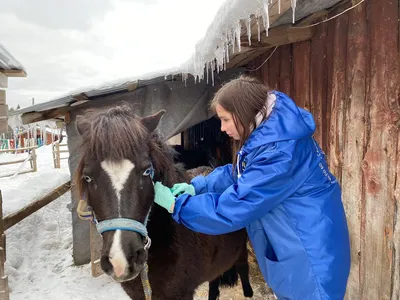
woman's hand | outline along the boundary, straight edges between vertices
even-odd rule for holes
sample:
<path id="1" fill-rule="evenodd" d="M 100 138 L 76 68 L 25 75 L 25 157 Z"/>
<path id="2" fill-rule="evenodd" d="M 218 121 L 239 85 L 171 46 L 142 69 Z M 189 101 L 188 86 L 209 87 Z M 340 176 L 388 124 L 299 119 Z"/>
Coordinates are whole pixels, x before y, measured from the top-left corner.
<path id="1" fill-rule="evenodd" d="M 196 195 L 194 186 L 190 184 L 184 183 L 177 183 L 176 185 L 175 183 L 171 189 L 171 190 L 174 196 L 177 196 L 182 193 L 190 194 L 192 196 Z"/>
<path id="2" fill-rule="evenodd" d="M 174 195 L 169 188 L 165 186 L 159 182 L 154 183 L 155 197 L 155 203 L 165 208 L 169 213 L 173 213 L 175 202 L 175 197 Z"/>

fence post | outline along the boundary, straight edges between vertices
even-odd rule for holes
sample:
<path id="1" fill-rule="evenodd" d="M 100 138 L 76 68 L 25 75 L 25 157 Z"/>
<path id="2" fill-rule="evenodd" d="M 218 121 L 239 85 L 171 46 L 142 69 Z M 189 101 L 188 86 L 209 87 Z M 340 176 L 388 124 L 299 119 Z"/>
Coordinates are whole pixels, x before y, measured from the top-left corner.
<path id="1" fill-rule="evenodd" d="M 57 168 L 60 168 L 60 146 L 59 142 L 56 142 L 56 147 L 57 151 L 56 149 L 57 157 L 56 155 L 57 159 Z"/>
<path id="2" fill-rule="evenodd" d="M 0 300 L 9 300 L 9 295 L 8 278 L 9 277 L 4 274 L 4 266 L 6 259 L 6 237 L 4 231 L 3 217 L 2 206 L 2 194 L 0 189 L 0 236 L 1 234 L 0 241 L 1 245 L 0 246 Z"/>
<path id="3" fill-rule="evenodd" d="M 32 151 L 32 157 L 31 155 L 32 163 L 33 163 L 32 166 L 32 171 L 35 172 L 37 171 L 37 158 L 35 150 L 35 148 L 33 148 Z"/>

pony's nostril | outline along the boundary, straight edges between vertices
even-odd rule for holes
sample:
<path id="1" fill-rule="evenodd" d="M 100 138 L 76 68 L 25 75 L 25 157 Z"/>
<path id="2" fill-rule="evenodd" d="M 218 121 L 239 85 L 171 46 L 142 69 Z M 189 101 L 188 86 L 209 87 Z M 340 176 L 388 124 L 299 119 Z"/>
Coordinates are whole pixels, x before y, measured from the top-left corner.
<path id="1" fill-rule="evenodd" d="M 109 274 L 113 271 L 113 267 L 110 261 L 110 256 L 102 256 L 100 262 L 102 270 L 107 274 Z"/>
<path id="2" fill-rule="evenodd" d="M 146 259 L 146 250 L 145 252 L 144 248 L 142 248 L 134 252 L 130 259 L 132 263 L 141 265 L 142 263 L 143 265 Z"/>

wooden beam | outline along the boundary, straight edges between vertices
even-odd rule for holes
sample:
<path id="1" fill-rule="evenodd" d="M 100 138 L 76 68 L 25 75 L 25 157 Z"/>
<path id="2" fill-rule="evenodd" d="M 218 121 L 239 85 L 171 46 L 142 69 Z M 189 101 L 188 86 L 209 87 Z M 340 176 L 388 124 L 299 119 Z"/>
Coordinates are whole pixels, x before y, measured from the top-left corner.
<path id="1" fill-rule="evenodd" d="M 8 86 L 8 77 L 2 73 L 0 73 L 0 88 L 7 88 Z"/>
<path id="2" fill-rule="evenodd" d="M 71 183 L 72 182 L 68 181 L 57 188 L 42 198 L 31 203 L 24 207 L 18 211 L 7 216 L 3 218 L 4 226 L 4 231 L 10 228 L 32 214 L 41 208 L 45 206 L 61 196 L 71 189 Z"/>
<path id="3" fill-rule="evenodd" d="M 26 77 L 27 75 L 27 73 L 23 70 L 0 70 L 0 73 L 3 73 L 5 76 L 10 77 Z"/>
<path id="4" fill-rule="evenodd" d="M 0 105 L 2 104 L 6 104 L 6 91 L 2 89 L 0 89 Z"/>
<path id="5" fill-rule="evenodd" d="M 0 104 L 0 117 L 8 117 L 8 105 L 6 104 Z"/>
<path id="6" fill-rule="evenodd" d="M 0 133 L 4 133 L 8 131 L 8 118 L 6 117 L 0 117 Z"/>
<path id="7" fill-rule="evenodd" d="M 279 17 L 280 17 L 285 13 L 291 8 L 291 0 L 274 0 L 272 4 L 269 7 L 269 20 L 271 26 Z M 251 36 L 258 36 L 258 30 L 257 19 L 253 16 L 251 19 Z M 241 38 L 246 39 L 248 39 L 247 28 L 247 26 L 242 26 L 241 33 L 242 31 Z M 267 32 L 263 28 L 261 17 L 259 21 L 260 25 L 260 32 L 262 35 L 266 35 L 265 32 Z M 242 20 L 243 24 L 247 25 L 248 20 Z M 279 7 L 279 3 L 280 1 L 280 5 Z"/>
<path id="8" fill-rule="evenodd" d="M 37 122 L 43 120 L 52 119 L 63 116 L 72 108 L 69 106 L 64 106 L 62 107 L 45 111 L 41 112 L 31 112 L 22 114 L 21 119 L 23 124 L 29 124 L 35 122 Z"/>
<path id="9" fill-rule="evenodd" d="M 267 36 L 262 36 L 259 42 L 257 36 L 253 36 L 251 40 L 251 47 L 271 47 L 283 45 L 307 40 L 312 38 L 314 30 L 312 27 L 304 28 L 297 28 L 290 25 L 281 25 L 270 30 L 269 35 Z M 248 40 L 242 38 L 242 45 L 249 46 Z"/>
<path id="10" fill-rule="evenodd" d="M 250 47 L 247 39 L 243 39 L 242 44 L 242 51 L 234 54 L 227 65 L 227 69 L 237 67 L 243 66 L 245 65 L 269 49 L 273 47 L 300 42 L 304 41 L 309 40 L 313 37 L 315 30 L 314 28 L 295 28 L 290 25 L 284 25 L 273 28 L 269 32 L 269 36 L 262 37 L 260 42 L 257 40 L 253 40 Z M 257 39 L 257 35 L 255 38 Z"/>

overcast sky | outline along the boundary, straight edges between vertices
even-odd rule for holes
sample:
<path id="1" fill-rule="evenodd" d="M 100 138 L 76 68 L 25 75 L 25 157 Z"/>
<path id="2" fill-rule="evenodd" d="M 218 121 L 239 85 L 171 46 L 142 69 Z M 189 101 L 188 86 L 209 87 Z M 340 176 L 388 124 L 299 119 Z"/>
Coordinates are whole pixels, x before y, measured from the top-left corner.
<path id="1" fill-rule="evenodd" d="M 3 0 L 0 5 L 0 41 L 25 68 L 28 74 L 27 78 L 10 78 L 7 93 L 7 104 L 11 107 L 26 107 L 31 105 L 31 98 L 35 97 L 35 103 L 48 101 L 75 89 L 112 80 L 134 76 L 179 65 L 188 59 L 193 52 L 195 43 L 202 38 L 224 0 L 71 0 L 65 1 L 43 0 L 28 1 L 24 0 Z"/>

